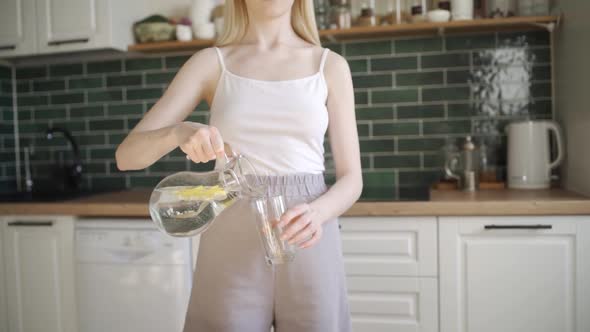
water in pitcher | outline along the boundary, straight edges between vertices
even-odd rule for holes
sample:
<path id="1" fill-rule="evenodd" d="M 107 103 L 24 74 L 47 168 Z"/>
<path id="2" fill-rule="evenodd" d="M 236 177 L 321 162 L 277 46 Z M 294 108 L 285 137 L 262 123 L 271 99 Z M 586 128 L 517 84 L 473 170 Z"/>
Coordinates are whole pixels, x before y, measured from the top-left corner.
<path id="1" fill-rule="evenodd" d="M 210 221 L 214 219 L 226 208 L 232 205 L 239 197 L 238 192 L 227 192 L 219 186 L 176 186 L 172 187 L 156 188 L 155 193 L 157 203 L 150 206 L 150 212 L 153 217 L 169 235 L 181 237 L 189 236 L 202 233 L 211 224 Z"/>

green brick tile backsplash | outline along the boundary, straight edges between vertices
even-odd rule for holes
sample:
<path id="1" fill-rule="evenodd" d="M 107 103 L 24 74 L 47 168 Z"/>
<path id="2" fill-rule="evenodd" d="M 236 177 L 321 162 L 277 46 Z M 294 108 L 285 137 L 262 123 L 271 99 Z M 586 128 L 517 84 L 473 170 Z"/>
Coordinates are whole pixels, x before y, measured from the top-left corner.
<path id="1" fill-rule="evenodd" d="M 14 142 L 14 122 L 12 90 L 15 83 L 13 79 L 13 72 L 12 68 L 6 66 L 0 65 L 0 193 L 7 193 L 17 191 L 16 182 L 16 176 Z M 27 113 L 30 117 L 30 112 Z"/>
<path id="2" fill-rule="evenodd" d="M 59 64 L 57 65 L 50 65 L 49 68 L 49 75 L 52 77 L 67 76 L 78 75 L 82 75 L 83 73 L 83 65 L 81 64 Z"/>
<path id="3" fill-rule="evenodd" d="M 479 102 L 473 99 L 470 83 L 474 71 L 486 63 L 480 53 L 513 43 L 525 38 L 535 59 L 532 69 L 530 116 L 534 118 L 551 118 L 551 71 L 548 33 L 544 32 L 492 33 L 475 35 L 438 37 L 422 37 L 352 41 L 325 45 L 348 60 L 355 89 L 356 114 L 364 182 L 363 199 L 426 199 L 430 184 L 441 175 L 442 160 L 440 149 L 449 140 L 459 142 L 466 135 L 502 136 L 502 126 L 515 116 L 505 114 L 500 117 L 479 114 Z M 117 170 L 113 155 L 116 147 L 163 93 L 164 89 L 191 54 L 124 57 L 100 61 L 94 60 L 16 68 L 15 78 L 9 68 L 0 66 L 0 146 L 7 157 L 14 153 L 12 98 L 12 85 L 16 84 L 21 145 L 35 144 L 36 148 L 34 159 L 37 171 L 41 172 L 68 147 L 63 139 L 46 140 L 42 132 L 49 126 L 61 126 L 72 131 L 79 141 L 85 166 L 85 186 L 91 189 L 117 189 L 139 186 L 153 186 L 166 175 L 181 170 L 210 170 L 214 163 L 194 164 L 186 160 L 180 150 L 176 149 L 146 170 L 123 172 Z M 0 191 L 14 190 L 14 161 L 0 162 Z M 201 103 L 189 117 L 189 121 L 208 122 L 208 104 Z M 330 184 L 334 181 L 332 154 L 326 142 L 327 177 Z M 496 128 L 497 132 L 487 133 L 479 131 L 483 127 Z"/>
<path id="4" fill-rule="evenodd" d="M 402 119 L 409 119 L 432 118 L 444 118 L 444 104 L 429 104 L 425 105 L 421 104 L 422 105 L 401 105 L 397 107 L 397 118 Z"/>
<path id="5" fill-rule="evenodd" d="M 101 61 L 91 62 L 87 63 L 87 74 L 97 73 L 120 72 L 122 69 L 122 62 L 119 60 L 110 60 L 108 61 Z"/>
<path id="6" fill-rule="evenodd" d="M 138 59 L 130 59 L 125 61 L 125 69 L 128 71 L 133 71 L 153 69 L 162 69 L 162 62 L 161 58 L 140 58 Z"/>
<path id="7" fill-rule="evenodd" d="M 394 118 L 394 109 L 390 105 L 385 107 L 356 107 L 356 116 L 357 120 L 379 120 L 381 119 L 390 120 Z"/>
<path id="8" fill-rule="evenodd" d="M 132 74 L 134 75 L 117 75 L 107 76 L 106 81 L 107 87 L 125 86 L 129 86 L 140 85 L 142 81 L 142 76 L 137 74 Z"/>
<path id="9" fill-rule="evenodd" d="M 88 101 L 89 102 L 103 102 L 120 101 L 123 99 L 123 95 L 122 90 L 116 89 L 112 90 L 92 91 L 88 91 L 87 95 Z"/>
<path id="10" fill-rule="evenodd" d="M 99 88 L 103 87 L 103 79 L 98 77 L 93 77 L 95 78 L 73 78 L 69 80 L 68 84 L 69 90 L 82 89 Z"/>
<path id="11" fill-rule="evenodd" d="M 64 90 L 65 88 L 65 80 L 61 79 L 57 80 L 35 81 L 33 81 L 33 91 L 38 92 L 49 91 L 53 91 Z"/>
<path id="12" fill-rule="evenodd" d="M 402 57 L 397 57 L 379 58 L 371 59 L 371 71 L 382 71 L 405 70 L 417 69 L 418 58 L 415 56 L 404 56 Z"/>
<path id="13" fill-rule="evenodd" d="M 391 41 L 385 40 L 387 41 L 376 41 L 364 42 L 352 43 L 345 45 L 345 49 L 346 55 L 354 56 L 357 55 L 366 55 L 387 54 L 391 54 L 392 50 L 392 45 Z"/>
<path id="14" fill-rule="evenodd" d="M 52 94 L 50 100 L 51 104 L 69 104 L 82 103 L 84 100 L 84 94 L 80 92 L 77 92 L 73 93 L 66 93 Z"/>
<path id="15" fill-rule="evenodd" d="M 469 66 L 470 62 L 470 53 L 450 53 L 449 54 L 427 55 L 423 55 L 421 58 L 421 64 L 423 68 L 434 68 L 457 67 L 462 67 Z"/>
<path id="16" fill-rule="evenodd" d="M 105 113 L 104 108 L 101 104 L 97 106 L 78 106 L 70 108 L 69 113 L 70 118 L 85 118 L 104 117 Z"/>
<path id="17" fill-rule="evenodd" d="M 495 47 L 495 35 L 487 35 L 485 36 L 454 36 L 446 38 L 446 50 L 452 50 L 473 49 L 490 48 Z"/>
<path id="18" fill-rule="evenodd" d="M 189 56 L 187 55 L 181 55 L 179 56 L 171 56 L 165 57 L 164 61 L 166 68 L 171 69 L 176 69 L 180 67 L 188 60 Z"/>
<path id="19" fill-rule="evenodd" d="M 394 44 L 396 53 L 418 53 L 438 51 L 442 51 L 442 38 L 421 38 L 417 39 L 413 39 L 397 40 Z"/>
<path id="20" fill-rule="evenodd" d="M 443 71 L 435 71 L 433 72 L 405 73 L 398 73 L 396 76 L 396 82 L 398 86 L 411 86 L 422 85 L 420 86 L 428 85 L 443 84 Z"/>
<path id="21" fill-rule="evenodd" d="M 10 83 L 12 80 L 12 69 L 9 67 L 0 65 L 0 80 L 2 80 L 2 83 Z"/>
<path id="22" fill-rule="evenodd" d="M 382 87 L 392 87 L 393 78 L 391 74 L 383 74 L 381 75 L 361 75 L 353 76 L 353 84 L 355 88 L 361 88 Z"/>
<path id="23" fill-rule="evenodd" d="M 376 104 L 387 103 L 418 102 L 418 89 L 395 89 L 397 90 L 387 89 L 389 90 L 372 91 L 371 98 L 372 96 L 372 102 Z"/>
<path id="24" fill-rule="evenodd" d="M 368 66 L 368 61 L 365 59 L 361 59 L 357 60 L 350 60 L 348 61 L 350 69 L 352 73 L 359 72 L 367 72 Z"/>

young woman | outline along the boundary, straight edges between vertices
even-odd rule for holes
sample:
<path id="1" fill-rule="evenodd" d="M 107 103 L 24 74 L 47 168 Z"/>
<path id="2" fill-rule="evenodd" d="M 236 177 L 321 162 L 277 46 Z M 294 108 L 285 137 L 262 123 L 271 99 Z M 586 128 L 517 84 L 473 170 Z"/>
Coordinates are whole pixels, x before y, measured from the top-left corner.
<path id="1" fill-rule="evenodd" d="M 254 215 L 246 202 L 237 202 L 225 211 L 201 238 L 194 283 L 185 324 L 185 332 L 202 331 L 263 332 L 273 326 L 276 332 L 345 332 L 351 329 L 337 218 L 358 199 L 362 186 L 358 139 L 354 111 L 354 97 L 350 72 L 346 61 L 337 54 L 321 48 L 313 15 L 312 0 L 226 0 L 225 30 L 216 47 L 203 50 L 193 55 L 181 68 L 163 95 L 119 146 L 115 157 L 120 170 L 143 169 L 178 147 L 195 163 L 206 162 L 223 156 L 225 143 L 249 158 L 268 184 L 271 192 L 285 195 L 288 209 L 279 222 L 284 228 L 283 237 L 301 248 L 292 262 L 272 267 L 266 265 L 262 246 L 255 229 Z M 337 176 L 335 184 L 327 189 L 324 180 L 324 135 L 327 129 Z M 207 101 L 211 108 L 210 125 L 184 121 L 202 100 Z"/>

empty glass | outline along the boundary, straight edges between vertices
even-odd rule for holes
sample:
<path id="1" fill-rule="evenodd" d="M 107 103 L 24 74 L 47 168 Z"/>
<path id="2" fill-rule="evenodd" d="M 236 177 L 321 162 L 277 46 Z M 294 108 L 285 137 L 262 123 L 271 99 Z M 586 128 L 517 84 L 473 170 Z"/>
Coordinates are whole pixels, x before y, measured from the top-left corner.
<path id="1" fill-rule="evenodd" d="M 286 210 L 285 203 L 283 196 L 278 195 L 276 196 L 265 196 L 252 199 L 252 207 L 255 213 L 257 225 L 261 241 L 265 251 L 266 260 L 269 265 L 280 264 L 292 261 L 295 255 L 295 246 L 290 244 L 286 241 L 281 240 L 280 236 L 282 232 L 282 228 L 275 226 Z"/>

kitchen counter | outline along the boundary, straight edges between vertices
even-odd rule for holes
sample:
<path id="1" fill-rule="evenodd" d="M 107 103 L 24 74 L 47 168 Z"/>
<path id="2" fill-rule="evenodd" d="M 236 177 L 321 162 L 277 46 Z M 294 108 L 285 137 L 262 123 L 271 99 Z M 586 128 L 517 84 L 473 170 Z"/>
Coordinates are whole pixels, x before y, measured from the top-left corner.
<path id="1" fill-rule="evenodd" d="M 466 193 L 458 191 L 432 191 L 430 201 L 392 201 L 374 202 L 362 201 L 355 204 L 346 212 L 344 216 L 419 216 L 518 215 L 590 215 L 590 198 L 559 189 L 529 191 L 517 190 L 484 190 L 474 193 Z M 52 202 L 0 203 L 0 215 L 69 215 L 93 217 L 149 217 L 147 204 L 151 190 L 145 189 L 100 194 L 62 202 Z"/>

